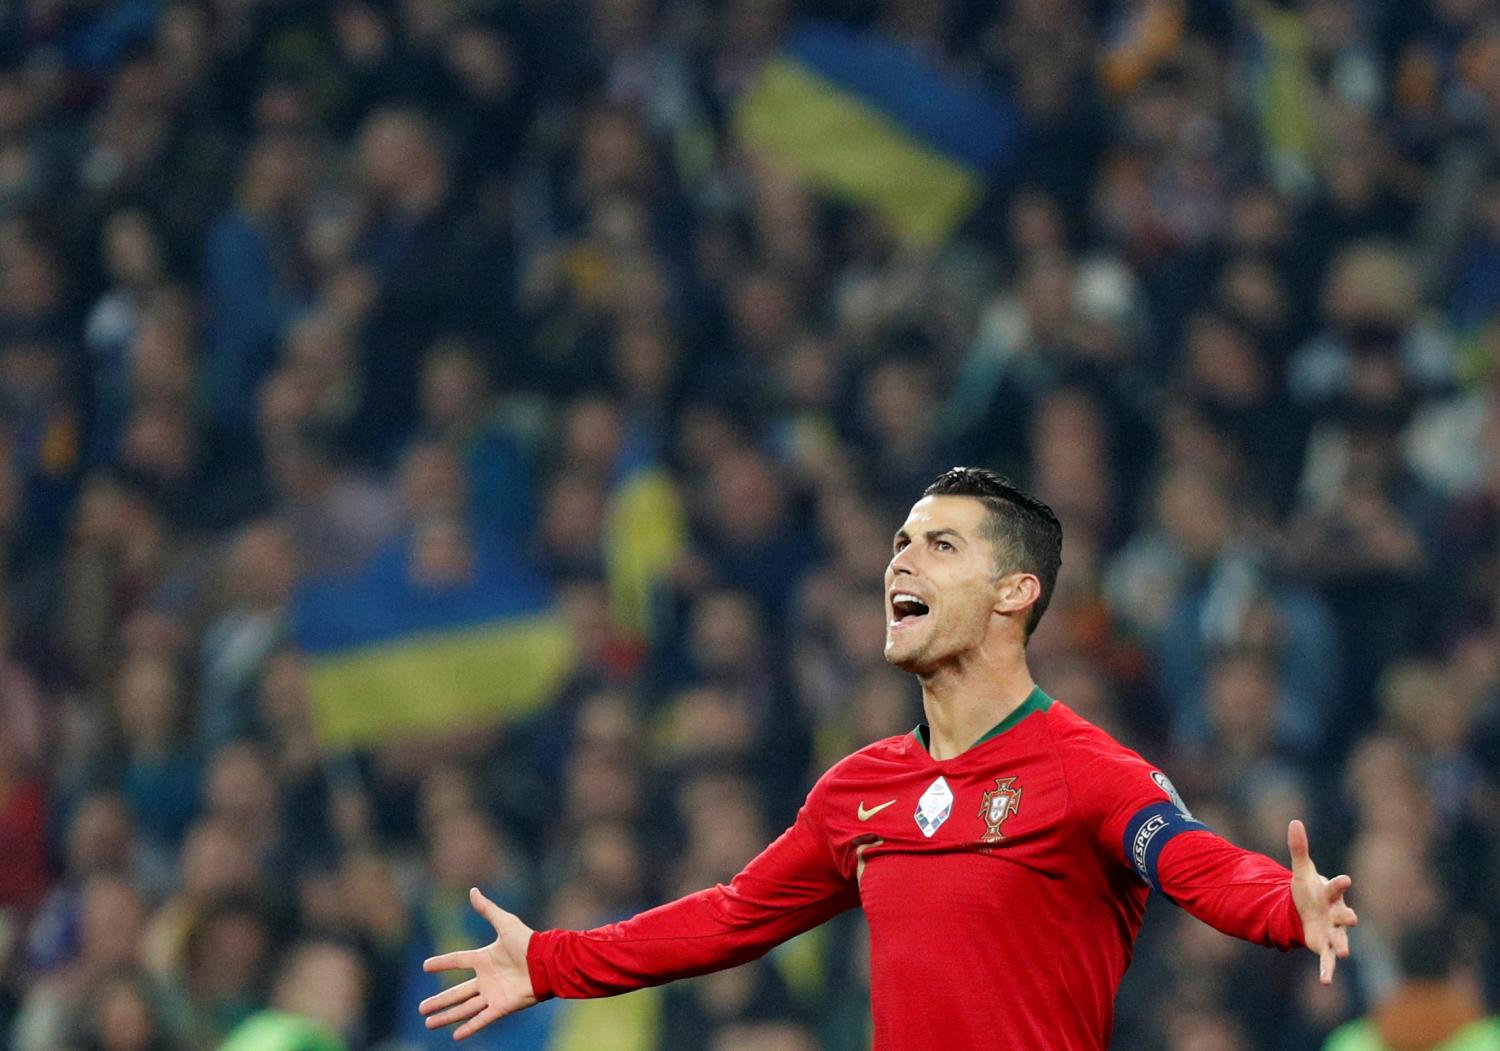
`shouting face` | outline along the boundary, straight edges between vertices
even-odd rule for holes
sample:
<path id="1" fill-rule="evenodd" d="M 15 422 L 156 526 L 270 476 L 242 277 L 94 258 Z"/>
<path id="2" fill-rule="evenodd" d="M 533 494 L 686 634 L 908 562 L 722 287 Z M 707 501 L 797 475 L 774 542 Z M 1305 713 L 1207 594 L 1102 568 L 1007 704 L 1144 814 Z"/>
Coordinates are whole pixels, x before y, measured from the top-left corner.
<path id="1" fill-rule="evenodd" d="M 887 662 L 918 675 L 979 647 L 992 628 L 991 619 L 1003 606 L 1004 579 L 997 576 L 997 554 L 984 526 L 988 511 L 982 502 L 968 496 L 926 496 L 916 503 L 894 539 L 894 554 L 885 572 L 887 622 L 885 648 Z"/>

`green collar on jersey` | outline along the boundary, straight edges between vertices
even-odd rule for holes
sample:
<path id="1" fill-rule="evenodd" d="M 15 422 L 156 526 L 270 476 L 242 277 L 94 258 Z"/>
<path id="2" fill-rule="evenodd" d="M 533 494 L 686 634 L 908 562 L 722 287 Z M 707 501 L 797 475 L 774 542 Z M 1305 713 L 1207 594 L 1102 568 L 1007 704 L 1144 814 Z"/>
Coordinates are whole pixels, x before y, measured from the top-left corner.
<path id="1" fill-rule="evenodd" d="M 1025 700 L 1003 720 L 983 735 L 970 746 L 971 749 L 990 740 L 1011 729 L 1034 712 L 1046 712 L 1052 705 L 1054 700 L 1039 687 L 1035 686 Z M 931 752 L 928 724 L 922 722 L 913 730 L 913 734 L 926 751 Z"/>

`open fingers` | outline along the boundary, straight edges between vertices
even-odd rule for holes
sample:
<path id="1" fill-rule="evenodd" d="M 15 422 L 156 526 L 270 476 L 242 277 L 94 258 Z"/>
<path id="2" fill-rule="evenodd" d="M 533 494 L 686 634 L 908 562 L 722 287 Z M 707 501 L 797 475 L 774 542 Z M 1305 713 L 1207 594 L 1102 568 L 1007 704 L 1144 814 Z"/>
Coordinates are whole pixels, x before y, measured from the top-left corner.
<path id="1" fill-rule="evenodd" d="M 508 914 L 487 897 L 476 887 L 471 887 L 469 894 L 472 907 L 495 928 L 498 934 L 500 922 Z"/>
<path id="2" fill-rule="evenodd" d="M 454 1033 L 454 1040 L 463 1040 L 484 1028 L 492 1022 L 503 1016 L 505 1012 L 497 1006 L 491 1005 L 459 1027 Z"/>
<path id="3" fill-rule="evenodd" d="M 1325 892 L 1330 902 L 1336 902 L 1352 885 L 1352 877 L 1342 874 L 1329 880 Z"/>
<path id="4" fill-rule="evenodd" d="M 461 950 L 427 958 L 422 965 L 425 972 L 436 972 L 460 969 L 474 969 L 476 958 L 476 950 Z"/>
<path id="5" fill-rule="evenodd" d="M 1331 985 L 1336 963 L 1337 956 L 1331 940 L 1323 948 L 1320 953 L 1319 979 L 1322 985 Z"/>
<path id="6" fill-rule="evenodd" d="M 423 1000 L 419 1006 L 419 1012 L 424 1016 L 462 1002 L 474 994 L 477 990 L 477 979 L 469 979 Z"/>
<path id="7" fill-rule="evenodd" d="M 466 1021 L 482 1011 L 486 1005 L 482 996 L 476 994 L 463 1002 L 430 1017 L 426 1021 L 427 1028 L 432 1029 L 441 1028 L 454 1023 Z"/>
<path id="8" fill-rule="evenodd" d="M 1309 853 L 1309 843 L 1306 830 L 1302 821 L 1293 818 L 1288 825 L 1288 847 L 1292 863 L 1292 870 L 1299 874 L 1312 865 Z"/>
<path id="9" fill-rule="evenodd" d="M 1335 905 L 1331 911 L 1331 918 L 1333 923 L 1340 928 L 1346 928 L 1358 926 L 1359 920 L 1357 915 L 1353 909 L 1344 904 L 1340 903 Z"/>
<path id="10" fill-rule="evenodd" d="M 1346 929 L 1342 928 L 1335 928 L 1332 935 L 1332 941 L 1336 955 L 1340 959 L 1348 957 L 1350 952 L 1348 933 Z"/>

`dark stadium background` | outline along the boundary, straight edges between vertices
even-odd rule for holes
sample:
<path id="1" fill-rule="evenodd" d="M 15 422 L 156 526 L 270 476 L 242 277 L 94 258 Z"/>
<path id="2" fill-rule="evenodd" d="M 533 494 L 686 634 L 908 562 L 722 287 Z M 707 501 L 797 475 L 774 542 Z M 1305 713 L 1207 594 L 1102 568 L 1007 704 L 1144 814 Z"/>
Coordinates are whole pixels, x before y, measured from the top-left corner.
<path id="1" fill-rule="evenodd" d="M 1052 503 L 1067 530 L 1062 578 L 1030 654 L 1044 688 L 1166 768 L 1198 817 L 1237 841 L 1284 859 L 1286 819 L 1305 816 L 1324 872 L 1352 871 L 1361 925 L 1331 991 L 1318 988 L 1314 960 L 1234 943 L 1157 900 L 1119 997 L 1115 1047 L 1177 1051 L 1313 1051 L 1339 1026 L 1386 1006 L 1437 960 L 1449 1010 L 1497 992 L 1494 946 L 1500 883 L 1500 8 L 1490 0 L 391 0 L 17 0 L 0 9 L 0 1049 L 62 1051 L 442 1047 L 417 1018 L 424 955 L 487 938 L 463 895 L 475 883 L 534 925 L 591 926 L 731 875 L 787 822 L 816 774 L 851 749 L 919 721 L 915 684 L 883 665 L 880 577 L 894 529 L 929 478 L 956 462 L 996 465 Z M 1013 107 L 1015 133 L 955 235 L 915 247 L 875 211 L 741 142 L 739 100 L 808 17 L 898 46 Z M 473 1040 L 500 1049 L 842 1051 L 868 1047 L 864 933 L 852 914 L 739 970 L 617 1000 L 544 1005 Z M 393 665 L 351 666 L 350 643 L 378 638 Z"/>

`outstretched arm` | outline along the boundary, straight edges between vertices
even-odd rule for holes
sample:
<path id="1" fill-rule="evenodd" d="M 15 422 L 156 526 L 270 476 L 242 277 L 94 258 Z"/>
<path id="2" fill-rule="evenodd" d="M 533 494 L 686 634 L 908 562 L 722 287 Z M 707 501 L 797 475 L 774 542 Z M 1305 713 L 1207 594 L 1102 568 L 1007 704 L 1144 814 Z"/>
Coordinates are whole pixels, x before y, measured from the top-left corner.
<path id="1" fill-rule="evenodd" d="M 421 1003 L 429 1029 L 462 1022 L 454 1036 L 462 1040 L 495 1020 L 554 995 L 575 998 L 605 996 L 737 965 L 761 956 L 773 946 L 858 904 L 856 886 L 834 863 L 812 815 L 816 789 L 793 826 L 746 866 L 731 883 L 707 889 L 617 923 L 587 931 L 534 931 L 472 890 L 471 901 L 496 929 L 497 939 L 487 947 L 430 958 L 423 966 L 429 971 L 473 969 L 476 976 Z"/>
<path id="2" fill-rule="evenodd" d="M 1309 856 L 1306 830 L 1300 821 L 1291 821 L 1287 834 L 1292 870 L 1261 854 L 1235 846 L 1195 820 L 1167 777 L 1140 757 L 1091 727 L 1064 739 L 1072 792 L 1085 819 L 1091 822 L 1103 849 L 1114 852 L 1144 882 L 1214 928 L 1239 938 L 1285 950 L 1304 945 L 1319 955 L 1321 981 L 1331 983 L 1336 960 L 1349 954 L 1348 929 L 1359 921 L 1342 897 L 1353 881 L 1347 876 L 1323 878 Z"/>
<path id="3" fill-rule="evenodd" d="M 1331 983 L 1337 959 L 1349 956 L 1348 928 L 1358 925 L 1356 913 L 1345 903 L 1343 894 L 1353 883 L 1348 875 L 1328 879 L 1320 874 L 1310 857 L 1304 823 L 1294 820 L 1288 828 L 1288 845 L 1292 863 L 1291 871 L 1268 857 L 1236 846 L 1200 826 L 1172 839 L 1162 848 L 1154 873 L 1154 885 L 1185 910 L 1224 933 L 1284 949 L 1304 946 L 1320 957 L 1320 981 Z"/>
<path id="4" fill-rule="evenodd" d="M 550 931 L 537 934 L 530 951 L 531 973 L 538 997 L 550 994 L 571 998 L 605 996 L 738 965 L 761 956 L 772 947 L 858 904 L 855 886 L 834 869 L 821 843 L 812 840 L 798 822 L 742 870 L 729 884 L 712 887 L 615 924 L 584 932 Z"/>

